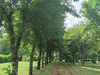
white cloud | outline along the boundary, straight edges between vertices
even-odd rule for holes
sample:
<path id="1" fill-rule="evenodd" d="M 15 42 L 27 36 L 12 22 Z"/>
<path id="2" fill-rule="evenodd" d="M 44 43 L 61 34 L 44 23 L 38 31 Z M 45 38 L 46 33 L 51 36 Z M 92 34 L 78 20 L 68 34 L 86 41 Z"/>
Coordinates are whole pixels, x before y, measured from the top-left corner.
<path id="1" fill-rule="evenodd" d="M 80 18 L 75 17 L 70 14 L 67 14 L 68 17 L 64 20 L 66 20 L 65 23 L 66 29 L 67 29 L 74 26 L 76 24 L 80 21 L 84 21 L 84 17 Z M 80 0 L 77 2 L 72 2 L 72 5 L 75 6 L 76 9 L 78 14 L 81 15 L 83 15 L 79 13 L 79 12 L 81 8 L 82 2 L 84 1 L 88 1 L 86 0 Z"/>

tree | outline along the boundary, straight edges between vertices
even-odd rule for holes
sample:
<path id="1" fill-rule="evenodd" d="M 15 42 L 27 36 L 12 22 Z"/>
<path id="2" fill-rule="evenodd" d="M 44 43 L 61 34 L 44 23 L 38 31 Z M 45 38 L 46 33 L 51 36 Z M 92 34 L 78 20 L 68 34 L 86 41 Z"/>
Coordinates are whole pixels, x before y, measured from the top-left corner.
<path id="1" fill-rule="evenodd" d="M 32 61 L 35 50 L 36 42 L 39 48 L 39 62 L 38 69 L 40 69 L 40 65 L 42 48 L 42 41 L 44 45 L 46 41 L 47 41 L 51 39 L 57 39 L 60 35 L 61 37 L 64 30 L 64 24 L 63 24 L 65 16 L 64 17 L 65 12 L 70 13 L 73 15 L 78 16 L 73 7 L 70 3 L 70 1 L 66 1 L 58 0 L 59 1 L 53 0 L 25 0 L 27 1 L 23 0 L 1 0 L 0 3 L 0 28 L 2 25 L 5 29 L 5 31 L 8 35 L 9 34 L 10 39 L 10 43 L 12 54 L 13 67 L 12 70 L 12 75 L 18 75 L 18 54 L 20 47 L 21 42 L 23 37 L 28 30 L 30 30 L 30 32 L 33 38 L 34 42 L 31 55 L 30 58 L 30 75 L 31 75 L 32 71 L 32 68 L 31 70 L 33 63 Z M 78 0 L 73 0 L 76 1 Z M 26 42 L 25 40 L 24 42 Z"/>
<path id="2" fill-rule="evenodd" d="M 82 5 L 81 13 L 83 13 L 83 15 L 84 17 L 88 18 L 89 21 L 90 21 L 90 27 L 88 26 L 88 29 L 90 29 L 93 32 L 92 34 L 95 36 L 93 38 L 94 39 L 94 42 L 98 43 L 96 44 L 97 45 L 99 44 L 99 37 L 100 37 L 99 33 L 100 33 L 100 26 L 99 26 L 100 25 L 100 22 L 99 19 L 100 19 L 100 14 L 99 14 L 99 11 L 100 11 L 99 6 L 100 6 L 99 0 L 88 0 L 88 1 L 84 1 Z M 98 48 L 97 46 L 93 46 Z M 90 28 L 91 28 L 91 29 Z M 97 39 L 97 40 L 96 39 Z M 99 50 L 99 49 L 98 50 Z"/>
<path id="3" fill-rule="evenodd" d="M 6 1 L 2 0 L 0 2 L 0 11 L 1 9 L 0 14 L 1 12 L 0 17 L 0 22 L 1 24 L 0 25 L 3 25 L 7 33 L 9 34 L 10 38 L 11 47 L 12 55 L 13 66 L 12 71 L 12 75 L 18 75 L 18 53 L 19 49 L 23 34 L 26 21 L 26 13 L 25 15 L 26 11 L 24 14 L 24 10 L 27 9 L 22 7 L 27 7 L 27 5 L 28 5 L 30 1 L 28 0 L 24 3 L 23 2 L 23 1 L 14 0 L 10 0 Z M 20 6 L 21 5 L 23 6 Z"/>
<path id="4" fill-rule="evenodd" d="M 32 6 L 29 7 L 33 7 L 29 10 L 32 10 L 32 14 L 31 14 L 34 19 L 31 19 L 31 21 L 33 24 L 32 29 L 33 27 L 33 31 L 36 37 L 36 39 L 41 40 L 43 41 L 44 39 L 46 40 L 57 37 L 58 34 L 59 36 L 59 31 L 60 33 L 63 29 L 63 22 L 64 16 L 61 15 L 65 13 L 65 11 L 77 16 L 78 16 L 75 11 L 75 10 L 70 9 L 73 8 L 71 7 L 69 2 L 67 2 L 68 4 L 69 5 L 63 4 L 62 5 L 60 0 L 57 1 L 53 0 L 44 0 L 40 1 L 42 0 L 36 0 L 38 1 L 33 1 Z M 41 52 L 41 49 L 40 49 L 39 53 L 40 51 L 39 58 L 38 69 L 40 69 Z M 41 43 L 42 42 L 38 41 L 37 42 L 41 44 Z M 30 69 L 31 71 L 33 70 L 31 69 Z M 31 64 L 30 66 L 32 66 Z"/>
<path id="5" fill-rule="evenodd" d="M 83 2 L 81 12 L 83 13 L 83 17 L 84 16 L 90 20 L 98 25 L 99 25 L 100 21 L 99 22 L 100 16 L 99 11 L 100 11 L 99 7 L 100 5 L 99 0 L 87 0 L 89 1 L 85 1 Z"/>
<path id="6" fill-rule="evenodd" d="M 73 57 L 74 55 L 75 57 L 75 53 L 77 53 L 77 49 L 80 50 L 78 51 L 82 60 L 82 66 L 84 66 L 85 56 L 86 58 L 87 52 L 87 51 L 90 47 L 89 48 L 90 40 L 89 36 L 92 36 L 88 34 L 90 32 L 86 30 L 86 27 L 90 24 L 87 22 L 85 23 L 81 22 L 81 23 L 76 25 L 72 28 L 70 28 L 64 36 L 65 41 L 66 40 L 69 40 L 69 45 L 73 44 L 72 45 L 72 46 L 70 50 L 73 50 L 71 52 Z M 75 58 L 74 56 L 73 59 Z M 74 64 L 74 59 L 73 62 Z M 74 50 L 75 50 L 75 51 L 74 52 Z"/>

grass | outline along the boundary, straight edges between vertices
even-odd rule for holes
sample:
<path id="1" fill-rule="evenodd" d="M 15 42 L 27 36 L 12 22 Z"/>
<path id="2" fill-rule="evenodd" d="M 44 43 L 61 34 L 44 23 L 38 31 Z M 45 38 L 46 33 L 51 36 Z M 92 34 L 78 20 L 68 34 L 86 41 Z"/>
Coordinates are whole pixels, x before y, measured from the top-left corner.
<path id="1" fill-rule="evenodd" d="M 29 75 L 29 62 L 19 62 L 19 66 L 18 71 L 19 75 Z M 33 68 L 34 66 L 33 70 L 36 71 L 37 63 L 35 60 L 33 63 Z"/>
<path id="2" fill-rule="evenodd" d="M 49 64 L 44 68 L 42 68 L 42 69 L 37 71 L 35 74 L 36 75 L 50 75 L 50 72 L 53 70 L 54 66 L 54 62 L 53 62 Z"/>
<path id="3" fill-rule="evenodd" d="M 49 64 L 47 64 L 49 65 L 44 68 L 41 68 L 41 70 L 38 70 L 36 69 L 37 65 L 37 61 L 34 61 L 33 63 L 33 67 L 35 68 L 33 68 L 35 75 L 49 75 L 52 70 L 54 66 L 53 67 L 53 63 Z M 18 75 L 29 75 L 29 62 L 26 62 L 23 61 L 19 62 Z M 8 75 L 4 73 L 6 72 L 1 70 L 3 69 L 1 68 L 4 68 L 8 66 L 9 65 L 11 65 L 11 63 L 0 63 L 0 75 Z"/>
<path id="4" fill-rule="evenodd" d="M 78 71 L 83 75 L 100 75 L 100 65 L 95 65 L 93 68 L 93 64 L 91 62 L 87 62 L 87 64 L 86 62 L 84 67 L 81 66 L 81 63 L 76 63 L 76 65 L 72 65 L 72 67 Z M 99 70 L 99 71 L 98 72 L 98 70 Z"/>
<path id="5" fill-rule="evenodd" d="M 1 63 L 0 66 L 0 75 L 8 75 L 4 73 L 5 72 L 1 70 L 9 65 L 11 64 L 9 63 Z"/>
<path id="6" fill-rule="evenodd" d="M 29 62 L 26 62 L 23 61 L 19 62 L 18 74 L 21 75 L 28 75 L 29 71 Z M 0 75 L 8 75 L 4 73 L 6 72 L 4 71 L 1 70 L 9 65 L 11 65 L 11 63 L 0 63 Z M 35 60 L 33 63 L 34 71 L 36 71 L 37 62 Z"/>

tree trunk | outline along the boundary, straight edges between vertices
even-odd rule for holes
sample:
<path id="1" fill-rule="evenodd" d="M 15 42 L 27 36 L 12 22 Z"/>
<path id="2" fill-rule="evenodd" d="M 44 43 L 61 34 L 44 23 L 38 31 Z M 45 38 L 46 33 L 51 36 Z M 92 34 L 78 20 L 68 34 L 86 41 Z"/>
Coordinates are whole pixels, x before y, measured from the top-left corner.
<path id="1" fill-rule="evenodd" d="M 53 52 L 52 51 L 51 56 L 52 58 L 51 58 L 53 62 Z"/>
<path id="2" fill-rule="evenodd" d="M 75 52 L 73 52 L 73 65 L 75 65 Z"/>
<path id="3" fill-rule="evenodd" d="M 44 60 L 45 50 L 43 50 L 42 62 L 42 67 L 44 67 Z"/>
<path id="4" fill-rule="evenodd" d="M 6 14 L 8 25 L 6 29 L 10 36 L 11 49 L 12 53 L 12 63 L 13 61 L 12 66 L 12 75 L 18 75 L 18 53 L 20 46 L 22 38 L 22 33 L 24 32 L 24 28 L 23 27 L 25 23 L 24 21 L 21 29 L 20 27 L 21 31 L 22 30 L 19 34 L 17 42 L 15 42 L 16 38 L 15 40 L 15 35 L 13 26 L 12 23 L 13 25 L 12 20 L 12 16 L 14 12 L 13 9 L 10 9 L 9 13 L 6 13 Z M 25 19 L 25 18 L 24 17 L 24 19 Z"/>
<path id="5" fill-rule="evenodd" d="M 56 54 L 56 60 L 54 61 L 57 61 L 57 51 Z"/>
<path id="6" fill-rule="evenodd" d="M 48 51 L 46 51 L 46 56 L 45 65 L 49 64 L 48 63 Z"/>
<path id="7" fill-rule="evenodd" d="M 20 47 L 21 39 L 22 39 L 22 33 L 20 33 L 18 39 L 16 46 L 13 45 L 12 47 L 12 61 L 13 61 L 13 69 L 12 69 L 12 75 L 18 75 L 18 52 Z M 11 42 L 13 42 L 13 40 Z M 14 48 L 14 47 L 16 47 Z M 14 50 L 15 49 L 15 50 Z"/>
<path id="8" fill-rule="evenodd" d="M 76 62 L 78 62 L 78 55 L 76 53 Z"/>
<path id="9" fill-rule="evenodd" d="M 15 50 L 13 50 L 12 52 L 12 56 L 13 66 L 12 64 L 13 67 L 12 71 L 12 75 L 18 75 L 18 55 L 17 55 Z"/>
<path id="10" fill-rule="evenodd" d="M 86 50 L 86 63 L 88 61 L 88 57 L 87 52 Z"/>
<path id="11" fill-rule="evenodd" d="M 9 24 L 8 28 L 8 32 L 10 36 L 11 49 L 12 53 L 12 63 L 13 61 L 12 65 L 13 63 L 12 68 L 12 75 L 18 75 L 18 59 L 17 52 L 15 44 L 15 37 L 14 30 L 12 24 L 12 15 L 11 12 L 8 16 L 7 14 L 8 22 L 8 26 Z"/>
<path id="12" fill-rule="evenodd" d="M 22 33 L 19 34 L 18 40 L 16 46 L 15 43 L 15 37 L 13 28 L 11 22 L 10 25 L 10 30 L 12 31 L 9 32 L 11 40 L 10 38 L 11 45 L 12 55 L 12 63 L 13 61 L 12 70 L 12 75 L 18 75 L 18 53 L 21 41 L 22 37 Z"/>
<path id="13" fill-rule="evenodd" d="M 33 46 L 31 53 L 30 60 L 29 73 L 29 75 L 33 75 L 33 57 L 35 52 L 36 44 L 37 40 L 35 40 Z"/>
<path id="14" fill-rule="evenodd" d="M 65 62 L 68 62 L 68 56 L 66 54 Z"/>
<path id="15" fill-rule="evenodd" d="M 75 65 L 75 58 L 74 57 L 76 56 L 73 56 L 73 65 Z"/>
<path id="16" fill-rule="evenodd" d="M 49 51 L 49 63 L 51 63 L 51 51 Z"/>
<path id="17" fill-rule="evenodd" d="M 85 64 L 84 59 L 86 58 L 82 57 L 82 66 L 84 66 L 84 62 Z"/>
<path id="18" fill-rule="evenodd" d="M 41 51 L 42 53 L 41 47 L 42 43 L 40 38 L 39 50 L 39 56 L 37 69 L 40 70 L 41 58 Z"/>
<path id="19" fill-rule="evenodd" d="M 60 61 L 62 61 L 61 49 L 60 52 Z"/>

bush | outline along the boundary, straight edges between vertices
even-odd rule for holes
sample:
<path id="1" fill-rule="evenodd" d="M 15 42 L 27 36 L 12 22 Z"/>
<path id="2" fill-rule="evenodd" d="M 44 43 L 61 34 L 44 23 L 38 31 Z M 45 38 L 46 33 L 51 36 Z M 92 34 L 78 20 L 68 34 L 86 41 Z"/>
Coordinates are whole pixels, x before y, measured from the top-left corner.
<path id="1" fill-rule="evenodd" d="M 94 63 L 95 65 L 98 60 L 97 58 L 93 58 L 95 59 L 92 59 L 93 67 L 94 65 Z"/>
<path id="2" fill-rule="evenodd" d="M 23 55 L 22 60 L 23 61 L 29 61 L 30 59 L 27 55 Z"/>
<path id="3" fill-rule="evenodd" d="M 38 61 L 38 57 L 33 57 L 33 61 Z"/>
<path id="4" fill-rule="evenodd" d="M 92 59 L 92 63 L 95 64 L 98 60 L 99 59 L 96 58 Z"/>
<path id="5" fill-rule="evenodd" d="M 12 61 L 11 54 L 7 55 L 0 55 L 0 63 L 9 62 L 11 62 Z"/>
<path id="6" fill-rule="evenodd" d="M 23 55 L 22 60 L 23 61 L 30 61 L 30 57 L 26 56 L 28 55 Z M 38 57 L 33 57 L 33 61 L 38 61 Z"/>

